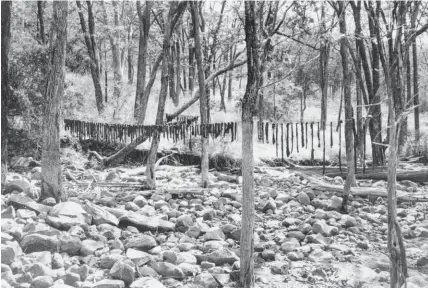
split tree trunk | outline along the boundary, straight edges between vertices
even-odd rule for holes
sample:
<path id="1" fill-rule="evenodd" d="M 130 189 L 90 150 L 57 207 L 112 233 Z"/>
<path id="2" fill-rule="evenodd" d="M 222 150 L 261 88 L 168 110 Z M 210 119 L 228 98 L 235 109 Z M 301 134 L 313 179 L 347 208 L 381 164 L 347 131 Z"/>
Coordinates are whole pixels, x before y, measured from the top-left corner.
<path id="1" fill-rule="evenodd" d="M 100 114 L 104 111 L 103 96 L 102 94 L 101 79 L 98 55 L 97 46 L 94 36 L 95 31 L 94 16 L 92 10 L 92 5 L 91 1 L 87 1 L 88 15 L 88 21 L 89 31 L 87 30 L 86 23 L 83 13 L 83 9 L 80 1 L 76 1 L 77 6 L 79 10 L 78 11 L 81 26 L 90 60 L 90 66 L 91 74 L 95 90 L 95 95 L 98 113 Z"/>
<path id="2" fill-rule="evenodd" d="M 209 115 L 207 104 L 207 98 L 205 81 L 204 66 L 202 56 L 201 39 L 199 29 L 200 26 L 199 21 L 199 15 L 196 1 L 189 4 L 191 5 L 192 23 L 194 33 L 195 41 L 195 53 L 197 65 L 198 77 L 198 81 L 200 97 L 200 111 L 202 131 L 201 136 L 201 144 L 202 148 L 201 157 L 201 186 L 204 188 L 208 187 L 209 175 L 208 170 L 209 170 L 208 147 L 208 133 L 207 129 L 209 122 Z"/>
<path id="3" fill-rule="evenodd" d="M 242 189 L 243 193 L 242 222 L 242 228 L 240 240 L 240 282 L 242 287 L 247 288 L 252 288 L 254 285 L 254 217 L 255 213 L 254 200 L 254 183 L 253 168 L 254 164 L 253 145 L 253 117 L 255 113 L 258 89 L 260 82 L 259 69 L 258 42 L 255 9 L 255 3 L 248 1 L 244 3 L 245 5 L 245 30 L 247 53 L 247 69 L 248 73 L 246 90 L 242 102 L 242 170 L 243 182 Z"/>
<path id="4" fill-rule="evenodd" d="M 175 53 L 176 51 L 176 64 L 175 62 L 176 68 L 176 87 L 175 91 L 176 95 L 175 94 L 176 100 L 176 106 L 178 106 L 180 101 L 180 95 L 182 90 L 181 83 L 181 61 L 180 56 L 181 58 L 180 47 L 180 41 L 179 38 L 176 42 Z"/>
<path id="5" fill-rule="evenodd" d="M 168 65 L 169 69 L 169 74 L 168 78 L 169 82 L 169 95 L 173 102 L 175 107 L 177 107 L 178 106 L 176 94 L 176 84 L 175 65 L 175 45 L 173 42 L 171 46 L 170 44 L 169 57 L 169 61 Z"/>
<path id="6" fill-rule="evenodd" d="M 67 30 L 68 6 L 68 1 L 53 1 L 53 16 L 50 39 L 49 70 L 47 77 L 47 82 L 45 96 L 44 130 L 43 131 L 42 168 L 42 182 L 41 199 L 45 199 L 49 197 L 54 197 L 57 202 L 66 201 L 66 195 L 62 186 L 62 175 L 60 157 L 60 132 L 61 110 L 61 102 L 64 92 L 65 58 L 66 54 Z"/>
<path id="7" fill-rule="evenodd" d="M 1 187 L 4 188 L 7 172 L 8 150 L 8 121 L 7 117 L 8 113 L 8 104 L 10 96 L 9 81 L 9 56 L 11 33 L 11 11 L 12 1 L 2 1 L 1 4 Z"/>

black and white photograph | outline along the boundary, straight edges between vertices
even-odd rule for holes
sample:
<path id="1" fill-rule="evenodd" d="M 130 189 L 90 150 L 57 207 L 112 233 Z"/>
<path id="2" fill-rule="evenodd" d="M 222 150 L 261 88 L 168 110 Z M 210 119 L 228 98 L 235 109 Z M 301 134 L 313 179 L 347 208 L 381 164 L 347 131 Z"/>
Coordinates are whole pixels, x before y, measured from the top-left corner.
<path id="1" fill-rule="evenodd" d="M 211 0 L 179 1 L 117 0 L 57 1 L 1 0 L 1 288 L 383 288 L 428 288 L 428 1 L 356 0 L 334 1 Z"/>

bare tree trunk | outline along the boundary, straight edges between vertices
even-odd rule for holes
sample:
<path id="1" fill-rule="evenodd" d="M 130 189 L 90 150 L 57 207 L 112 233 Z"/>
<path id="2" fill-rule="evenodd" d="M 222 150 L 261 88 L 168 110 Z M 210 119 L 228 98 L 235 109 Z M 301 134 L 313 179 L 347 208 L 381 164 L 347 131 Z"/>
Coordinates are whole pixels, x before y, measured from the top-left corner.
<path id="1" fill-rule="evenodd" d="M 113 72 L 113 95 L 116 102 L 120 98 L 122 89 L 122 77 L 123 79 L 122 70 L 122 58 L 120 46 L 119 42 L 120 40 L 120 32 L 118 28 L 120 26 L 119 15 L 119 9 L 117 1 L 111 1 L 114 13 L 113 22 L 114 32 L 109 33 L 109 37 L 112 51 L 112 56 L 113 62 L 112 60 Z M 104 20 L 107 25 L 109 24 L 105 3 L 102 0 L 102 4 L 104 15 Z"/>
<path id="2" fill-rule="evenodd" d="M 226 112 L 225 98 L 225 94 L 227 82 L 227 74 L 224 74 L 223 78 L 223 82 L 222 86 L 220 86 L 221 101 L 220 106 L 220 110 L 224 110 L 222 111 Z"/>
<path id="3" fill-rule="evenodd" d="M 356 182 L 355 177 L 354 152 L 353 121 L 353 111 L 351 99 L 351 77 L 348 65 L 349 59 L 349 52 L 346 43 L 346 37 L 341 39 L 340 51 L 342 63 L 344 95 L 345 117 L 345 131 L 346 153 L 346 157 L 348 172 L 344 188 L 342 210 L 347 211 L 347 204 L 351 186 Z M 345 15 L 345 2 L 335 2 L 335 8 L 339 18 L 340 33 L 346 36 L 347 30 Z"/>
<path id="4" fill-rule="evenodd" d="M 128 54 L 127 58 L 128 66 L 128 84 L 133 84 L 134 73 L 133 60 L 133 55 L 132 51 L 133 39 L 132 23 L 129 23 L 128 30 Z"/>
<path id="5" fill-rule="evenodd" d="M 37 1 L 38 13 L 37 12 L 38 21 L 40 29 L 39 31 L 40 33 L 40 37 L 42 44 L 44 44 L 46 43 L 46 39 L 44 25 L 44 9 L 45 1 Z"/>
<path id="6" fill-rule="evenodd" d="M 161 88 L 159 96 L 158 108 L 156 118 L 156 126 L 162 126 L 164 116 L 165 104 L 168 92 L 168 72 L 170 44 L 172 32 L 177 21 L 173 22 L 173 16 L 176 19 L 180 17 L 188 4 L 185 2 L 171 2 L 170 7 L 165 25 L 162 52 L 163 56 L 161 78 Z M 151 146 L 147 161 L 146 173 L 147 183 L 148 187 L 152 189 L 156 188 L 155 168 L 157 152 L 160 139 L 160 130 L 155 130 L 153 134 Z"/>
<path id="7" fill-rule="evenodd" d="M 245 4 L 245 29 L 247 52 L 247 67 L 248 73 L 246 90 L 242 102 L 242 170 L 243 182 L 242 189 L 243 193 L 242 208 L 242 228 L 240 240 L 240 283 L 243 288 L 252 288 L 254 285 L 254 216 L 255 212 L 254 201 L 254 182 L 253 169 L 254 165 L 253 138 L 253 117 L 255 113 L 260 76 L 259 75 L 259 64 L 257 31 L 255 11 L 255 3 L 248 1 L 243 3 Z"/>
<path id="8" fill-rule="evenodd" d="M 195 53 L 197 65 L 198 73 L 198 81 L 200 97 L 200 109 L 202 132 L 201 138 L 202 142 L 201 144 L 202 148 L 201 157 L 201 186 L 204 188 L 208 187 L 209 182 L 208 175 L 209 166 L 208 151 L 208 135 L 207 130 L 209 123 L 209 119 L 207 103 L 207 98 L 206 91 L 204 66 L 202 56 L 201 39 L 199 29 L 200 26 L 199 21 L 199 15 L 197 6 L 197 2 L 190 2 L 191 8 L 193 31 L 194 29 L 195 45 Z"/>
<path id="9" fill-rule="evenodd" d="M 139 20 L 139 52 L 138 59 L 137 78 L 137 82 L 136 95 L 134 109 L 134 118 L 138 119 L 138 124 L 144 124 L 145 114 L 146 113 L 149 94 L 145 94 L 145 88 L 147 64 L 147 51 L 149 35 L 150 26 L 150 22 L 151 8 L 153 4 L 153 1 L 146 1 L 146 5 L 144 11 L 144 15 L 141 11 L 141 5 L 140 1 L 137 1 L 137 9 Z"/>
<path id="10" fill-rule="evenodd" d="M 180 41 L 179 38 L 176 42 L 176 48 L 175 46 L 176 56 L 176 87 L 175 91 L 176 95 L 176 106 L 178 106 L 180 102 L 181 86 L 181 72 L 180 45 Z"/>
<path id="11" fill-rule="evenodd" d="M 231 71 L 229 71 L 228 75 L 229 79 L 228 80 L 228 100 L 231 101 L 232 99 L 232 88 L 233 72 Z M 236 53 L 236 45 L 233 47 L 231 47 L 231 50 L 229 54 L 229 63 L 233 63 L 232 62 Z M 233 54 L 232 52 L 233 49 Z"/>
<path id="12" fill-rule="evenodd" d="M 327 91 L 328 85 L 328 67 L 330 50 L 330 46 L 326 38 L 323 42 L 320 52 L 320 56 L 321 86 L 322 95 L 321 100 L 321 129 L 325 131 L 325 126 L 327 122 L 327 103 L 328 89 Z M 326 29 L 325 24 L 325 16 L 324 3 L 321 9 L 321 25 L 322 33 L 325 33 Z"/>
<path id="13" fill-rule="evenodd" d="M 107 60 L 107 54 L 106 45 L 104 42 L 104 48 L 105 52 L 104 55 L 105 67 L 104 71 L 105 85 L 105 101 L 107 104 L 108 100 L 108 77 Z"/>
<path id="14" fill-rule="evenodd" d="M 412 45 L 413 79 L 413 103 L 415 107 L 414 110 L 414 118 L 415 134 L 415 138 L 416 144 L 419 150 L 420 139 L 420 135 L 419 112 L 420 111 L 419 104 L 419 85 L 418 66 L 417 47 L 416 42 L 416 38 L 412 41 Z M 413 12 L 411 18 L 411 27 L 412 31 L 414 31 L 419 8 L 419 2 L 413 2 L 414 7 Z"/>
<path id="15" fill-rule="evenodd" d="M 168 66 L 169 68 L 169 95 L 172 100 L 176 108 L 178 106 L 176 94 L 176 84 L 175 79 L 176 81 L 175 68 L 175 44 L 173 43 L 170 47 L 170 54 Z"/>
<path id="16" fill-rule="evenodd" d="M 90 66 L 92 79 L 94 84 L 96 101 L 98 113 L 101 114 L 104 110 L 103 97 L 102 93 L 101 80 L 100 70 L 98 56 L 97 58 L 98 52 L 96 46 L 96 42 L 94 36 L 95 31 L 94 16 L 92 10 L 92 5 L 91 1 L 87 1 L 88 15 L 88 20 L 89 32 L 86 27 L 86 22 L 83 13 L 83 9 L 80 1 L 76 1 L 77 6 L 79 10 L 78 12 L 82 31 L 84 34 L 84 38 L 90 60 Z"/>
<path id="17" fill-rule="evenodd" d="M 41 200 L 50 197 L 54 197 L 57 202 L 66 200 L 66 195 L 62 185 L 62 172 L 60 158 L 60 136 L 61 102 L 64 91 L 64 77 L 67 35 L 68 1 L 53 1 L 53 16 L 50 41 L 49 71 L 47 77 L 47 82 L 45 96 L 45 104 L 42 159 L 42 183 Z"/>
<path id="18" fill-rule="evenodd" d="M 354 16 L 356 40 L 357 58 L 360 64 L 354 63 L 363 67 L 365 82 L 362 78 L 362 75 L 358 75 L 363 83 L 359 83 L 360 91 L 364 97 L 364 103 L 372 105 L 367 110 L 368 116 L 370 120 L 368 121 L 369 131 L 372 143 L 372 157 L 374 166 L 379 166 L 383 165 L 384 159 L 384 148 L 376 143 L 381 143 L 382 141 L 380 93 L 378 93 L 380 83 L 379 62 L 379 54 L 377 44 L 372 42 L 372 57 L 367 56 L 362 33 L 361 18 L 361 1 L 356 2 L 352 1 L 350 3 L 352 7 Z M 369 20 L 370 37 L 375 38 L 375 33 L 374 26 L 372 18 L 368 16 Z M 368 99 L 365 98 L 364 82 L 367 88 Z M 372 63 L 371 71 L 369 63 Z M 358 70 L 357 68 L 357 73 L 362 73 Z"/>
<path id="19" fill-rule="evenodd" d="M 195 59 L 194 61 L 195 54 L 194 56 L 195 51 L 194 44 L 191 43 L 191 42 L 187 42 L 189 43 L 189 79 L 188 81 L 189 85 L 189 89 L 192 94 L 194 88 L 195 68 L 195 63 L 194 65 Z M 189 40 L 193 38 L 194 38 L 194 33 L 193 28 L 190 28 L 189 35 Z"/>
<path id="20" fill-rule="evenodd" d="M 2 1 L 1 4 L 1 187 L 4 188 L 7 173 L 8 151 L 8 121 L 7 117 L 8 113 L 8 107 L 10 95 L 9 80 L 9 56 L 11 33 L 11 11 L 12 1 Z"/>

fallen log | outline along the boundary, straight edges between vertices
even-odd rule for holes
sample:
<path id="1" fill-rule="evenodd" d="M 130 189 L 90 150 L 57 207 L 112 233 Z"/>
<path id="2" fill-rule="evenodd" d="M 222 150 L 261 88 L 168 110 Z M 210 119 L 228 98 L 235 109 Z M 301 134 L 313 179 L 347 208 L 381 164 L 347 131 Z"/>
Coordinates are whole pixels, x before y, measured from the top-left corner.
<path id="1" fill-rule="evenodd" d="M 118 163 L 119 162 L 139 145 L 144 142 L 149 138 L 148 135 L 144 134 L 138 138 L 133 142 L 129 144 L 114 154 L 110 156 L 106 157 L 102 157 L 100 154 L 95 151 L 88 150 L 89 155 L 87 160 L 91 160 L 92 157 L 94 157 L 106 167 L 111 166 Z"/>
<path id="2" fill-rule="evenodd" d="M 423 169 L 419 170 L 412 171 L 406 170 L 397 170 L 397 181 L 409 180 L 417 183 L 421 183 L 428 182 L 428 169 Z M 360 180 L 364 179 L 377 180 L 382 180 L 387 181 L 387 172 L 384 168 L 381 167 L 373 169 L 368 167 L 364 173 L 362 168 L 358 168 L 355 174 L 356 178 Z M 289 167 L 290 171 L 302 172 L 308 175 L 322 175 L 323 167 L 315 166 L 302 166 L 294 165 Z M 347 175 L 347 168 L 343 166 L 341 171 L 339 167 L 325 167 L 325 174 L 323 175 L 333 178 L 338 176 L 345 179 Z"/>
<path id="3" fill-rule="evenodd" d="M 309 181 L 308 187 L 309 187 L 315 190 L 333 192 L 342 194 L 344 189 L 342 186 L 334 185 L 329 184 L 318 180 L 312 177 L 308 176 L 303 173 L 295 173 L 295 174 L 304 178 Z M 387 198 L 388 194 L 386 189 L 379 188 L 361 187 L 351 187 L 350 193 L 355 196 L 366 197 L 370 196 Z M 400 191 L 397 191 L 397 202 L 428 202 L 428 194 L 412 194 Z"/>

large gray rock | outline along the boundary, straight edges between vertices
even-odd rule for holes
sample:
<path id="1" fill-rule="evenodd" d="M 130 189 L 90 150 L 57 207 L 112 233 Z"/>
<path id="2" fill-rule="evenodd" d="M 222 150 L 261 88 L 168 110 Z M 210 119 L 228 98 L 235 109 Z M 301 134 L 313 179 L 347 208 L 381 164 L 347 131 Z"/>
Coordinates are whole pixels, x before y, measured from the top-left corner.
<path id="1" fill-rule="evenodd" d="M 101 242 L 90 239 L 87 239 L 82 241 L 82 246 L 80 250 L 80 253 L 85 256 L 92 255 L 94 255 L 95 251 L 104 248 L 104 244 Z"/>
<path id="2" fill-rule="evenodd" d="M 175 224 L 169 221 L 163 220 L 156 217 L 147 217 L 143 215 L 133 212 L 129 212 L 123 216 L 119 220 L 119 226 L 133 226 L 137 228 L 142 232 L 149 231 L 156 232 L 154 231 L 164 232 L 175 231 Z"/>
<path id="3" fill-rule="evenodd" d="M 52 277 L 48 276 L 38 276 L 33 279 L 31 283 L 31 287 L 38 288 L 48 288 L 53 286 L 53 281 Z"/>
<path id="4" fill-rule="evenodd" d="M 32 199 L 26 196 L 16 195 L 11 195 L 8 200 L 9 205 L 13 205 L 16 209 L 23 208 L 28 209 L 33 211 L 39 214 L 43 212 L 47 213 L 50 211 L 51 207 L 41 204 L 38 203 Z"/>
<path id="5" fill-rule="evenodd" d="M 134 267 L 124 261 L 118 260 L 113 266 L 109 272 L 112 277 L 112 278 L 122 280 L 128 285 L 134 282 L 135 276 Z"/>
<path id="6" fill-rule="evenodd" d="M 154 257 L 150 254 L 147 253 L 143 251 L 137 250 L 132 248 L 128 248 L 126 251 L 126 255 L 128 259 L 129 259 L 138 267 L 139 267 L 148 263 L 151 261 L 154 261 Z"/>
<path id="7" fill-rule="evenodd" d="M 23 178 L 19 179 L 14 179 L 6 182 L 4 189 L 4 193 L 10 193 L 14 191 L 21 192 L 26 192 L 31 189 L 32 189 L 31 184 L 29 181 Z"/>
<path id="8" fill-rule="evenodd" d="M 215 288 L 219 287 L 219 285 L 212 275 L 210 273 L 206 272 L 204 272 L 195 277 L 194 283 L 197 285 L 199 285 L 204 288 Z"/>
<path id="9" fill-rule="evenodd" d="M 22 255 L 22 250 L 18 243 L 14 241 L 7 241 L 6 243 L 1 245 L 1 263 L 9 265 L 13 263 L 18 256 Z"/>
<path id="10" fill-rule="evenodd" d="M 83 224 L 91 225 L 92 220 L 92 216 L 86 211 L 85 211 L 81 205 L 75 202 L 69 201 L 65 202 L 62 202 L 56 205 L 50 210 L 49 215 L 52 216 L 56 217 L 65 216 L 67 217 L 77 219 L 80 224 L 85 225 Z"/>
<path id="11" fill-rule="evenodd" d="M 213 227 L 209 229 L 208 230 L 204 236 L 205 241 L 216 240 L 225 240 L 225 236 L 221 228 L 219 227 Z"/>
<path id="12" fill-rule="evenodd" d="M 193 224 L 193 220 L 191 216 L 187 215 L 182 215 L 178 217 L 176 221 L 176 229 L 181 232 L 183 233 L 187 231 L 189 227 L 191 227 Z"/>
<path id="13" fill-rule="evenodd" d="M 155 262 L 150 265 L 158 274 L 164 277 L 169 277 L 177 279 L 182 279 L 184 278 L 184 274 L 182 270 L 177 266 L 173 264 L 166 262 Z"/>
<path id="14" fill-rule="evenodd" d="M 104 279 L 93 284 L 92 287 L 93 288 L 125 288 L 125 284 L 122 280 L 118 280 Z"/>
<path id="15" fill-rule="evenodd" d="M 61 235 L 59 239 L 60 243 L 60 252 L 62 253 L 64 252 L 71 255 L 74 255 L 78 254 L 82 246 L 81 240 L 77 237 L 71 236 L 67 233 L 65 233 Z"/>
<path id="16" fill-rule="evenodd" d="M 25 253 L 30 253 L 34 252 L 45 251 L 58 252 L 60 246 L 60 242 L 58 238 L 58 237 L 39 234 L 32 234 L 24 236 L 20 243 L 21 247 Z"/>
<path id="17" fill-rule="evenodd" d="M 304 192 L 301 192 L 297 195 L 296 200 L 303 205 L 305 205 L 305 206 L 310 204 L 311 202 L 311 201 L 308 195 Z"/>
<path id="18" fill-rule="evenodd" d="M 110 224 L 116 226 L 120 223 L 119 222 L 118 218 L 109 212 L 105 209 L 97 205 L 87 202 L 84 207 L 85 210 L 91 215 L 92 215 L 92 223 L 95 225 L 106 224 Z"/>
<path id="19" fill-rule="evenodd" d="M 138 234 L 131 237 L 125 239 L 124 243 L 125 249 L 132 248 L 139 249 L 137 250 L 147 251 L 157 246 L 156 240 L 151 236 L 143 234 Z"/>
<path id="20" fill-rule="evenodd" d="M 155 279 L 151 277 L 142 277 L 134 281 L 130 286 L 130 288 L 165 288 L 165 287 L 162 283 Z"/>
<path id="21" fill-rule="evenodd" d="M 223 248 L 208 254 L 202 255 L 195 255 L 199 264 L 203 261 L 206 261 L 214 263 L 218 266 L 221 266 L 227 263 L 231 265 L 235 262 L 239 260 L 239 257 L 233 252 L 228 249 L 224 248 Z"/>

